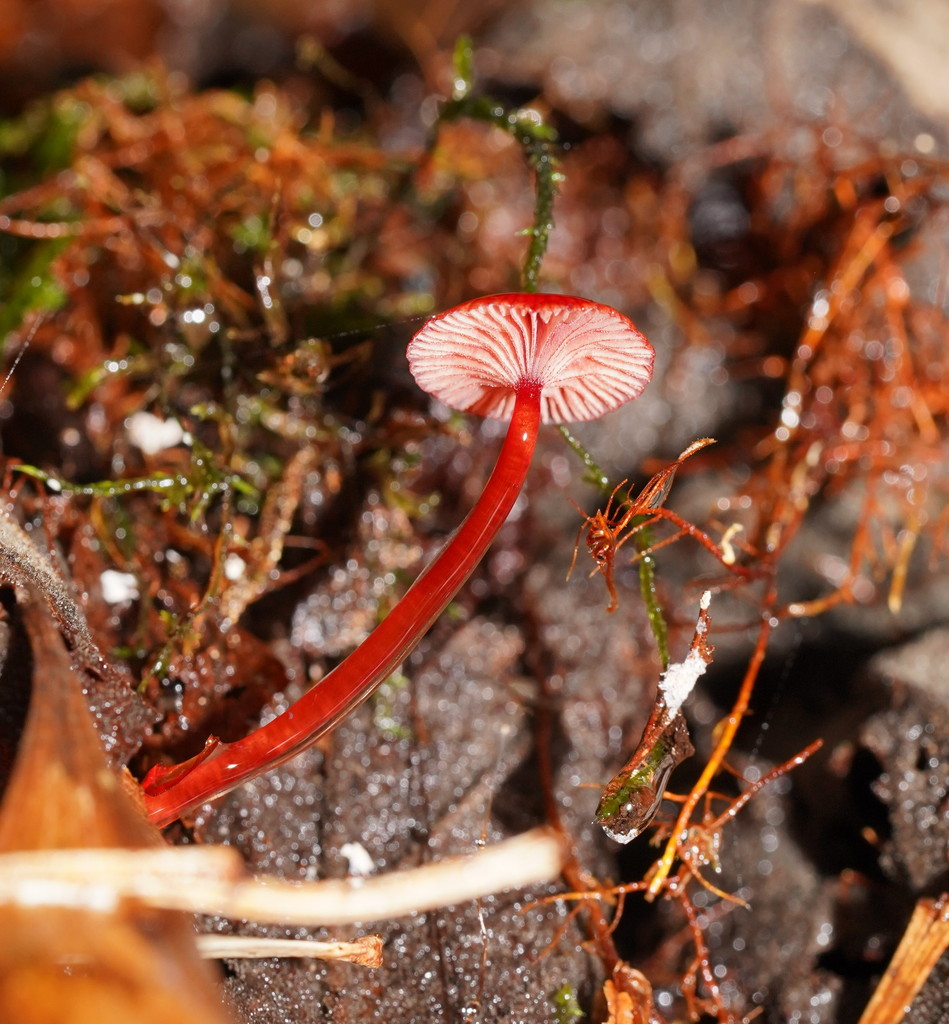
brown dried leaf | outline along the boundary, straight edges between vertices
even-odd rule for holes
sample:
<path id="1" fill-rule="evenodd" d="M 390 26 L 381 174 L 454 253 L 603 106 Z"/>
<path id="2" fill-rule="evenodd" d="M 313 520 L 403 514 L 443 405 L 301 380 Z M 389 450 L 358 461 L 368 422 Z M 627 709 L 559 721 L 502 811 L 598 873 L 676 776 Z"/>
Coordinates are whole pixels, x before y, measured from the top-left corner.
<path id="1" fill-rule="evenodd" d="M 0 906 L 0 1019 L 25 1024 L 114 1024 L 134 1020 L 157 1024 L 171 1020 L 208 1024 L 223 1024 L 226 1015 L 198 959 L 188 918 L 115 898 L 105 877 L 78 905 L 73 894 L 69 906 L 54 885 L 32 884 L 19 900 Z M 35 668 L 31 706 L 19 754 L 0 813 L 0 852 L 118 846 L 145 847 L 162 843 L 159 834 L 147 823 L 107 763 L 61 637 L 34 587 L 22 609 L 32 645 Z"/>

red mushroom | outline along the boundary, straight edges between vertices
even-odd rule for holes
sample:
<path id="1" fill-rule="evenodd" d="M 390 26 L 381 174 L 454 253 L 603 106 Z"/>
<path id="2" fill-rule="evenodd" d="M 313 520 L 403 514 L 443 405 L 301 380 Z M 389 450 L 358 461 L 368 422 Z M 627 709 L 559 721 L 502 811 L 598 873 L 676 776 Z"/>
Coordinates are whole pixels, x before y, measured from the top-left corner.
<path id="1" fill-rule="evenodd" d="M 504 294 L 473 300 L 430 319 L 408 345 L 409 366 L 419 386 L 446 404 L 460 410 L 511 421 L 494 469 L 477 503 L 451 539 L 383 621 L 360 646 L 288 710 L 241 741 L 211 746 L 191 764 L 153 769 L 142 783 L 149 816 L 158 824 L 167 824 L 189 808 L 234 788 L 239 783 L 281 763 L 316 740 L 363 700 L 401 664 L 472 572 L 507 517 L 522 487 L 533 453 L 540 422 L 573 422 L 593 419 L 639 395 L 651 377 L 654 351 L 632 322 L 613 309 L 580 298 L 546 294 Z"/>

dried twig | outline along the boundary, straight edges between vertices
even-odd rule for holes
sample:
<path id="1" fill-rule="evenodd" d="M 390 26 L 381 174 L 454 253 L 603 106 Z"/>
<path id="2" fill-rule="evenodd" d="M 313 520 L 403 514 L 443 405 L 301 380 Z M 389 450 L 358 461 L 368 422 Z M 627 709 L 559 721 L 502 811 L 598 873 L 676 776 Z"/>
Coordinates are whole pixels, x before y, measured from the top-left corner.
<path id="1" fill-rule="evenodd" d="M 949 894 L 943 894 L 938 900 L 924 899 L 918 902 L 906 930 L 891 962 L 860 1019 L 859 1024 L 895 1024 L 908 1018 L 911 1003 L 922 988 L 934 966 L 949 947 Z"/>
<path id="2" fill-rule="evenodd" d="M 197 937 L 199 950 L 202 956 L 213 959 L 314 958 L 328 960 L 339 960 L 374 968 L 382 966 L 382 938 L 376 935 L 365 936 L 350 942 L 336 941 L 301 940 L 235 935 L 202 934 Z"/>
<path id="3" fill-rule="evenodd" d="M 115 902 L 131 896 L 151 906 L 273 924 L 328 926 L 389 919 L 463 902 L 504 890 L 550 881 L 559 876 L 563 862 L 562 845 L 551 829 L 540 828 L 467 855 L 450 858 L 407 871 L 392 872 L 378 876 L 302 883 L 271 878 L 235 879 L 235 852 L 219 847 L 182 847 L 150 851 L 118 849 L 51 851 L 10 854 L 0 857 L 0 902 L 25 905 L 88 906 L 90 900 Z"/>

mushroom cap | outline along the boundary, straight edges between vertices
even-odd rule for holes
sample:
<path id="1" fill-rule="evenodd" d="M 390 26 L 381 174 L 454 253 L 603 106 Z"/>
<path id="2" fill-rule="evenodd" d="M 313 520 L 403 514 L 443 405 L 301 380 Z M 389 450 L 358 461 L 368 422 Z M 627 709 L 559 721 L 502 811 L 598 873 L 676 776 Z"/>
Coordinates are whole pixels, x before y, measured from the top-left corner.
<path id="1" fill-rule="evenodd" d="M 510 420 L 517 391 L 526 387 L 539 387 L 542 421 L 555 423 L 593 420 L 640 394 L 652 376 L 654 349 L 628 318 L 611 308 L 577 297 L 552 294 L 514 293 L 480 297 L 431 318 L 409 343 L 407 354 L 411 371 L 419 387 L 450 407 L 488 417 Z"/>

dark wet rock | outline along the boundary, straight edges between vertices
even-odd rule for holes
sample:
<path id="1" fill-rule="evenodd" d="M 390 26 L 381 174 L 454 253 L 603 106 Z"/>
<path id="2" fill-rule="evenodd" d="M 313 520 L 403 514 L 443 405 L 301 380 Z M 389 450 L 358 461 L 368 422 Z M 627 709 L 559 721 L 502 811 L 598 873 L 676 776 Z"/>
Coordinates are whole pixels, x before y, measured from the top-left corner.
<path id="1" fill-rule="evenodd" d="M 819 1024 L 836 1018 L 843 984 L 833 971 L 818 971 L 819 962 L 836 938 L 834 889 L 818 874 L 806 845 L 801 843 L 792 793 L 797 781 L 792 773 L 765 788 L 723 828 L 715 845 L 705 835 L 705 850 L 716 855 L 702 870 L 709 883 L 735 897 L 735 902 L 725 901 L 696 884 L 694 898 L 725 1003 L 741 1016 L 761 1007 L 763 1021 Z M 756 763 L 750 770 L 763 772 L 768 766 Z"/>
<path id="2" fill-rule="evenodd" d="M 861 731 L 861 741 L 879 761 L 882 771 L 873 789 L 887 807 L 891 833 L 882 850 L 881 864 L 888 873 L 907 882 L 915 892 L 932 892 L 949 884 L 949 674 L 949 628 L 938 628 L 909 643 L 883 653 L 873 659 L 870 669 L 885 685 L 889 706 L 869 720 Z"/>
<path id="3" fill-rule="evenodd" d="M 392 684 L 348 719 L 333 733 L 327 749 L 307 751 L 284 767 L 240 788 L 198 819 L 198 834 L 206 841 L 228 841 L 241 849 L 252 869 L 289 877 L 339 877 L 347 875 L 356 843 L 378 872 L 410 867 L 452 854 L 472 852 L 486 828 L 488 842 L 524 830 L 542 819 L 537 793 L 514 781 L 522 776 L 531 748 L 529 708 L 517 687 L 522 642 L 516 631 L 478 617 L 454 630 L 436 629 L 435 636 L 412 660 L 412 682 Z M 235 961 L 229 968 L 225 989 L 239 1019 L 250 1024 L 292 1019 L 296 1024 L 340 1019 L 340 1015 L 366 1021 L 458 1020 L 474 1013 L 481 1021 L 548 1021 L 553 1013 L 552 995 L 566 982 L 579 991 L 592 991 L 589 961 L 571 955 L 576 936 L 557 941 L 568 911 L 560 904 L 531 904 L 554 890 L 541 886 L 529 893 L 510 893 L 441 911 L 314 935 L 342 939 L 370 931 L 383 935 L 385 965 L 374 972 L 344 964 Z M 288 931 L 269 927 L 267 934 L 288 935 Z"/>

